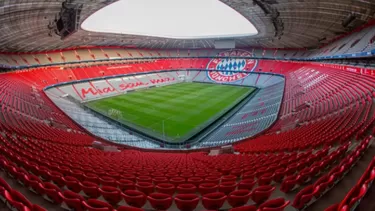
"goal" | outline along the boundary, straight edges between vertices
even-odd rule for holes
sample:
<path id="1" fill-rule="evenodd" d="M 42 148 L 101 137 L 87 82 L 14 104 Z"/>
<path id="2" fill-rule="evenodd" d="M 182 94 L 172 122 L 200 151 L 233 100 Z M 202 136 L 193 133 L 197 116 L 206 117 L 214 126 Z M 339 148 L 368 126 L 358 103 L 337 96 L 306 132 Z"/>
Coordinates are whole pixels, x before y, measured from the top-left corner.
<path id="1" fill-rule="evenodd" d="M 179 75 L 178 78 L 179 81 L 182 82 L 186 82 L 186 76 L 184 75 Z"/>
<path id="2" fill-rule="evenodd" d="M 117 119 L 121 119 L 122 117 L 122 112 L 116 109 L 109 109 L 108 112 L 108 116 L 110 116 L 112 118 Z"/>

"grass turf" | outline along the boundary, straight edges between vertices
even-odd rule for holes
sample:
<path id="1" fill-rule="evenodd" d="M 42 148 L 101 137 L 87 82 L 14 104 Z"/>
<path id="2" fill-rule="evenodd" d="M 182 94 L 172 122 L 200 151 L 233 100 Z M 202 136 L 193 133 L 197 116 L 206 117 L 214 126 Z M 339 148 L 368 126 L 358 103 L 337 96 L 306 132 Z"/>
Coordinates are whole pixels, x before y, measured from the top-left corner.
<path id="1" fill-rule="evenodd" d="M 107 115 L 110 109 L 114 109 L 122 113 L 118 120 L 117 120 L 129 126 L 135 125 L 137 129 L 141 128 L 149 133 L 163 136 L 163 130 L 167 141 L 177 142 L 180 138 L 190 134 L 204 126 L 208 121 L 219 117 L 221 112 L 230 108 L 237 104 L 239 100 L 249 95 L 256 88 L 237 86 L 212 84 L 204 83 L 180 83 L 166 86 L 142 90 L 104 99 L 88 102 L 86 106 L 100 113 Z"/>

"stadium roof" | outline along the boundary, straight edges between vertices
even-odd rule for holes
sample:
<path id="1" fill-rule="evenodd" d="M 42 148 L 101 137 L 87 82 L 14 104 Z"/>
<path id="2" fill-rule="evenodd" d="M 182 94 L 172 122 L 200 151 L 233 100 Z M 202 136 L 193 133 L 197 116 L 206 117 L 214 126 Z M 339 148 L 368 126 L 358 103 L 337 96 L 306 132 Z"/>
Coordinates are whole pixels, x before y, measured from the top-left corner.
<path id="1" fill-rule="evenodd" d="M 270 48 L 295 48 L 316 47 L 328 41 L 337 36 L 364 24 L 375 17 L 375 2 L 370 0 L 220 0 L 237 11 L 251 22 L 259 32 L 256 36 L 235 37 L 236 47 L 252 47 L 256 46 Z M 1 28 L 0 39 L 0 51 L 13 52 L 41 51 L 83 46 L 124 46 L 142 48 L 213 48 L 215 39 L 173 39 L 147 36 L 99 33 L 80 30 L 64 40 L 52 33 L 48 26 L 60 12 L 63 0 L 2 0 L 0 4 L 0 24 Z M 81 22 L 100 9 L 114 2 L 114 0 L 70 0 L 83 4 L 80 20 Z M 192 16 L 195 11 L 191 11 Z"/>
<path id="2" fill-rule="evenodd" d="M 95 32 L 126 34 L 149 36 L 177 39 L 196 39 L 219 38 L 247 37 L 258 34 L 252 23 L 232 8 L 217 0 L 126 0 L 120 0 L 101 9 L 90 16 L 81 24 L 81 28 L 88 31 Z"/>

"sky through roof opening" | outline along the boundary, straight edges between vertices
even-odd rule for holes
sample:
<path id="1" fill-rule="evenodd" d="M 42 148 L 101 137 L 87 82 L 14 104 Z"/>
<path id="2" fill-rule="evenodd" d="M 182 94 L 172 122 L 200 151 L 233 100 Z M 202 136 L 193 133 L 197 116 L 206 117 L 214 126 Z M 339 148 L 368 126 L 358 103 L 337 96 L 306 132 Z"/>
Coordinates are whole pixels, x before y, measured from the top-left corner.
<path id="1" fill-rule="evenodd" d="M 139 35 L 180 39 L 223 38 L 250 36 L 258 33 L 255 27 L 246 18 L 230 7 L 218 0 L 120 0 L 105 7 L 94 13 L 83 22 L 81 26 L 86 31 L 121 34 Z"/>

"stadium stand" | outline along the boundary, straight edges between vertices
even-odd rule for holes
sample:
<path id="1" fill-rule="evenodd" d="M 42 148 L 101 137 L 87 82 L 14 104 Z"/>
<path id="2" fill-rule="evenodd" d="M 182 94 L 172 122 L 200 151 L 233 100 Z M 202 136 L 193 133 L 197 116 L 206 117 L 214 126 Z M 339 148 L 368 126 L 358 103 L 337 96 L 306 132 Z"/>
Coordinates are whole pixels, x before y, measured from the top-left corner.
<path id="1" fill-rule="evenodd" d="M 56 64 L 71 63 L 80 63 L 97 61 L 99 63 L 104 60 L 113 61 L 124 59 L 130 60 L 133 59 L 138 59 L 174 57 L 180 58 L 177 65 L 183 65 L 185 61 L 181 58 L 192 57 L 206 57 L 211 58 L 217 56 L 221 51 L 216 49 L 182 50 L 160 50 L 126 49 L 110 47 L 102 47 L 98 48 L 69 49 L 60 51 L 43 52 L 32 54 L 8 54 L 0 53 L 0 58 L 1 64 L 11 67 L 25 67 Z M 355 31 L 332 41 L 328 43 L 324 46 L 318 49 L 308 50 L 304 49 L 296 50 L 292 49 L 288 50 L 280 49 L 254 48 L 245 49 L 259 59 L 269 58 L 276 59 L 289 59 L 314 60 L 334 58 L 351 58 L 367 57 L 374 54 L 374 48 L 375 24 L 372 22 L 367 25 L 361 27 Z M 191 64 L 200 68 L 204 68 L 203 64 Z M 233 56 L 231 55 L 223 55 L 226 56 Z"/>
<path id="2" fill-rule="evenodd" d="M 328 57 L 347 56 L 351 55 L 355 57 L 357 53 L 358 54 L 366 55 L 367 53 L 371 55 L 371 52 L 374 48 L 373 43 L 373 39 L 375 35 L 375 27 L 371 26 L 360 31 L 355 32 L 326 46 L 312 53 L 309 57 L 312 58 Z"/>
<path id="3" fill-rule="evenodd" d="M 94 210 L 107 207 L 107 210 L 125 210 L 130 206 L 145 209 L 157 209 L 169 207 L 182 210 L 203 209 L 264 209 L 268 207 L 304 209 L 320 201 L 327 191 L 333 189 L 369 148 L 373 138 L 366 135 L 373 123 L 373 79 L 368 76 L 308 63 L 269 61 L 259 61 L 259 68 L 284 75 L 285 79 L 279 80 L 271 75 L 255 73 L 245 80 L 266 84 L 241 112 L 229 119 L 243 126 L 243 114 L 251 122 L 271 116 L 276 119 L 277 108 L 280 107 L 279 117 L 269 130 L 263 131 L 263 135 L 244 140 L 234 146 L 235 150 L 244 154 L 233 154 L 209 156 L 203 151 L 188 153 L 145 152 L 134 149 L 121 148 L 119 152 L 105 152 L 91 147 L 94 137 L 61 112 L 71 109 L 73 114 L 84 113 L 71 106 L 71 102 L 55 96 L 62 95 L 58 89 L 53 89 L 47 94 L 64 106 L 56 107 L 43 91 L 44 87 L 58 82 L 88 79 L 106 75 L 125 74 L 150 71 L 162 64 L 167 68 L 188 68 L 195 64 L 199 67 L 202 63 L 201 59 L 167 60 L 122 66 L 125 64 L 110 66 L 100 75 L 101 68 L 85 68 L 53 69 L 49 73 L 45 68 L 3 74 L 2 92 L 1 141 L 1 168 L 11 180 L 21 183 L 24 188 L 53 203 L 43 204 L 48 211 L 60 206 L 69 208 Z M 20 207 L 25 210 L 42 210 L 15 191 L 2 180 L 1 196 L 9 207 Z M 357 187 L 351 193 L 339 206 L 353 206 L 357 196 Z M 223 130 L 217 137 L 227 134 L 238 140 L 244 137 L 227 124 L 232 130 Z M 363 197 L 365 190 L 362 179 L 359 183 L 358 197 Z M 196 80 L 205 81 L 206 72 L 200 71 Z M 88 129 L 91 122 L 101 122 L 86 115 Z M 116 130 L 106 124 L 104 131 Z M 263 105 L 256 106 L 261 98 Z M 187 206 L 185 201 L 195 201 Z M 72 76 L 62 74 L 65 70 Z M 242 126 L 239 131 L 246 132 Z M 169 76 L 178 75 L 171 72 Z M 262 113 L 263 107 L 268 109 Z M 156 195 L 155 190 L 162 193 Z M 288 196 L 283 192 L 294 195 Z M 273 124 L 270 120 L 266 124 Z"/>
<path id="4" fill-rule="evenodd" d="M 232 143 L 255 135 L 271 126 L 277 118 L 277 115 L 280 107 L 280 103 L 283 95 L 283 89 L 284 85 L 283 81 L 279 82 L 262 89 L 254 95 L 252 99 L 239 110 L 233 117 L 226 121 L 222 127 L 218 129 L 203 142 L 198 145 L 211 147 L 217 145 L 231 144 Z"/>

